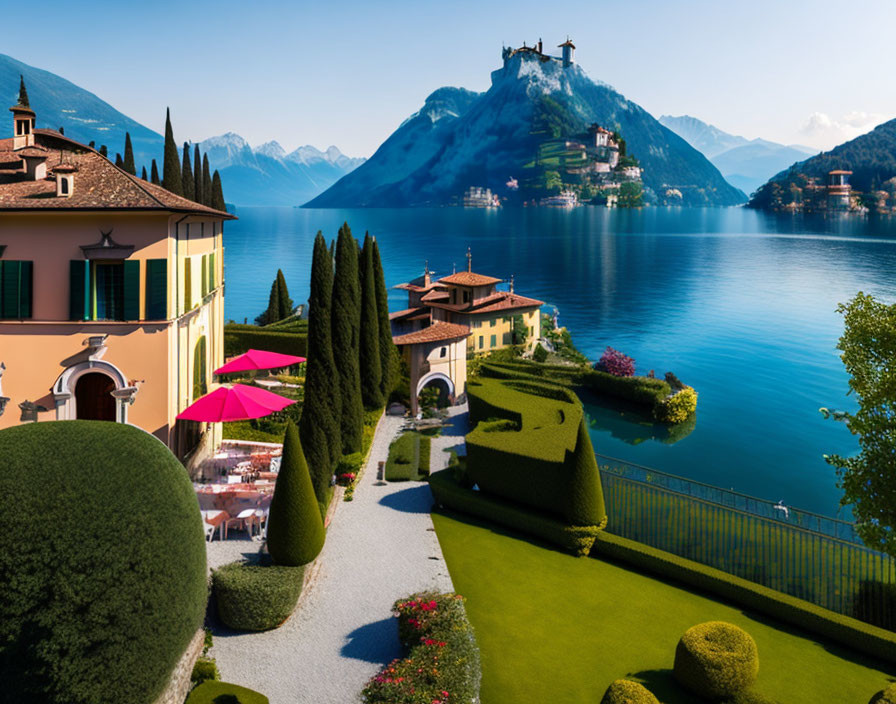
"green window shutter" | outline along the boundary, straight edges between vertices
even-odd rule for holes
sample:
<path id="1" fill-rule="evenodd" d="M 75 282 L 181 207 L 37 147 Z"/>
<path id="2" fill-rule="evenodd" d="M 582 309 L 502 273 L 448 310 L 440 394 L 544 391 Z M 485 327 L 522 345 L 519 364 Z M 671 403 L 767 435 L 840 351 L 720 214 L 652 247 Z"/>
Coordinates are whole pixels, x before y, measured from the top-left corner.
<path id="1" fill-rule="evenodd" d="M 203 299 L 208 293 L 208 277 L 207 256 L 202 254 L 201 263 L 201 295 Z"/>
<path id="2" fill-rule="evenodd" d="M 140 320 L 140 264 L 139 260 L 126 260 L 123 262 L 124 274 L 123 301 L 123 314 L 124 320 Z"/>
<path id="3" fill-rule="evenodd" d="M 167 301 L 168 286 L 167 281 L 167 259 L 154 259 L 146 261 L 146 280 L 145 287 L 146 311 L 145 318 L 151 320 L 162 320 L 168 318 Z"/>
<path id="4" fill-rule="evenodd" d="M 3 266 L 0 296 L 2 299 L 2 304 L 0 304 L 0 318 L 7 319 L 15 319 L 18 317 L 19 301 L 19 288 L 20 266 L 21 262 L 15 261 L 4 261 Z"/>
<path id="5" fill-rule="evenodd" d="M 90 320 L 90 260 L 70 260 L 70 320 Z"/>
<path id="6" fill-rule="evenodd" d="M 192 309 L 192 293 L 191 289 L 192 279 L 192 268 L 191 257 L 185 257 L 184 284 L 184 312 L 187 312 Z"/>
<path id="7" fill-rule="evenodd" d="M 215 254 L 213 251 L 209 256 L 209 287 L 210 291 L 216 289 L 215 276 Z"/>
<path id="8" fill-rule="evenodd" d="M 18 319 L 27 319 L 32 317 L 33 283 L 33 261 L 21 261 L 20 266 L 19 293 L 19 302 Z"/>

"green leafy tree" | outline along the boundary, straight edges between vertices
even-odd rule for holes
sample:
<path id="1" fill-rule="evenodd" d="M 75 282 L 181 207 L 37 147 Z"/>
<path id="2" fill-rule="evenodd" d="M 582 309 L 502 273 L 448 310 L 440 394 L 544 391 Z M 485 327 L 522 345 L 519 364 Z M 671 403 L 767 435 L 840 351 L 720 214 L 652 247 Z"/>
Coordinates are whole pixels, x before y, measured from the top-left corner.
<path id="1" fill-rule="evenodd" d="M 203 154 L 202 175 L 202 199 L 197 201 L 204 205 L 211 206 L 212 198 L 212 182 L 207 154 Z"/>
<path id="2" fill-rule="evenodd" d="M 342 453 L 347 455 L 360 451 L 363 421 L 363 409 L 359 363 L 360 313 L 360 296 L 358 270 L 358 247 L 346 222 L 340 229 L 336 244 L 335 267 L 332 302 L 332 338 L 334 357 L 338 374 L 342 408 L 340 422 Z"/>
<path id="3" fill-rule="evenodd" d="M 314 490 L 319 502 L 325 502 L 333 468 L 342 451 L 340 431 L 341 403 L 337 371 L 333 355 L 332 340 L 331 300 L 333 285 L 332 261 L 322 234 L 318 232 L 314 243 L 310 283 L 307 358 L 303 408 L 299 426 L 300 434 L 310 468 Z"/>
<path id="4" fill-rule="evenodd" d="M 194 191 L 194 200 L 197 202 L 201 202 L 201 196 L 203 192 L 202 169 L 202 162 L 198 144 L 194 145 L 193 161 Z"/>
<path id="5" fill-rule="evenodd" d="M 360 318 L 359 360 L 360 366 L 362 400 L 366 409 L 381 408 L 385 402 L 382 385 L 382 360 L 379 347 L 380 341 L 380 327 L 377 303 L 373 240 L 367 232 L 361 252 L 360 271 L 361 305 Z"/>
<path id="6" fill-rule="evenodd" d="M 374 272 L 374 280 L 379 330 L 379 347 L 381 362 L 381 389 L 384 401 L 388 400 L 398 381 L 399 371 L 399 358 L 398 351 L 393 341 L 388 308 L 388 297 L 380 255 L 376 239 L 372 237 L 372 249 Z"/>
<path id="7" fill-rule="evenodd" d="M 325 530 L 298 432 L 293 420 L 288 420 L 285 432 L 282 459 L 268 518 L 267 537 L 267 548 L 276 564 L 289 566 L 299 566 L 309 563 L 321 552 L 325 539 Z"/>
<path id="8" fill-rule="evenodd" d="M 123 169 L 132 175 L 136 175 L 136 169 L 132 144 L 129 132 L 126 132 L 123 163 Z"/>
<path id="9" fill-rule="evenodd" d="M 838 344 L 843 363 L 850 376 L 850 392 L 855 394 L 859 407 L 858 412 L 841 414 L 851 432 L 858 437 L 860 450 L 857 455 L 847 458 L 838 455 L 826 456 L 827 462 L 836 468 L 840 487 L 844 493 L 840 504 L 852 506 L 857 532 L 867 546 L 896 557 L 896 432 L 896 364 L 896 305 L 887 305 L 860 291 L 850 302 L 838 305 L 838 312 L 844 315 L 845 331 Z"/>
<path id="10" fill-rule="evenodd" d="M 620 207 L 640 207 L 643 203 L 643 188 L 641 183 L 636 181 L 627 181 L 620 184 L 617 205 Z"/>
<path id="11" fill-rule="evenodd" d="M 215 169 L 212 179 L 210 207 L 220 211 L 226 211 L 226 204 L 224 198 L 221 179 L 218 171 Z"/>
<path id="12" fill-rule="evenodd" d="M 169 191 L 177 195 L 183 195 L 183 187 L 179 156 L 177 147 L 174 140 L 173 131 L 170 119 L 170 109 L 166 109 L 166 116 L 163 167 L 162 180 L 162 186 Z"/>
<path id="13" fill-rule="evenodd" d="M 549 192 L 555 193 L 561 191 L 563 187 L 563 182 L 559 172 L 554 170 L 547 170 L 544 174 L 544 188 Z"/>
<path id="14" fill-rule="evenodd" d="M 150 179 L 151 183 L 156 185 L 160 185 L 160 179 L 157 164 L 154 158 L 151 163 L 151 175 Z"/>
<path id="15" fill-rule="evenodd" d="M 512 319 L 512 331 L 511 335 L 512 339 L 512 344 L 517 345 L 525 344 L 528 338 L 528 328 L 525 323 L 524 319 L 522 315 L 515 315 Z"/>
<path id="16" fill-rule="evenodd" d="M 182 170 L 182 189 L 184 197 L 191 201 L 195 201 L 195 182 L 192 171 L 189 144 L 184 142 L 183 147 Z"/>

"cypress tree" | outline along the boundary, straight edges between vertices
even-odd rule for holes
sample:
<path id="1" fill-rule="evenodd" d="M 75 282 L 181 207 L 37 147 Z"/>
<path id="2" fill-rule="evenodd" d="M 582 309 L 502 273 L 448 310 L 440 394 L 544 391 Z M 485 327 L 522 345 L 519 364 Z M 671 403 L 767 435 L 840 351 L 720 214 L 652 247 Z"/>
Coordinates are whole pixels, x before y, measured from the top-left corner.
<path id="1" fill-rule="evenodd" d="M 305 448 L 316 495 L 323 508 L 328 495 L 332 469 L 341 454 L 340 420 L 341 414 L 341 401 L 336 368 L 333 353 L 331 331 L 331 300 L 333 284 L 332 260 L 327 251 L 327 244 L 319 231 L 314 243 L 311 271 L 306 371 L 303 408 L 299 426 L 300 437 Z"/>
<path id="2" fill-rule="evenodd" d="M 91 148 L 95 148 L 95 141 L 93 140 L 91 140 L 88 145 Z"/>
<path id="3" fill-rule="evenodd" d="M 380 409 L 384 404 L 382 385 L 382 360 L 380 354 L 380 331 L 376 292 L 373 241 L 370 235 L 366 232 L 360 260 L 360 286 L 361 290 L 359 356 L 362 401 L 366 409 Z"/>
<path id="4" fill-rule="evenodd" d="M 170 109 L 166 109 L 166 116 L 163 168 L 162 179 L 162 186 L 169 191 L 177 195 L 183 195 L 182 180 L 179 155 L 173 134 L 170 118 Z"/>
<path id="5" fill-rule="evenodd" d="M 116 153 L 115 162 L 116 167 L 123 168 L 124 164 L 120 153 Z"/>
<path id="6" fill-rule="evenodd" d="M 151 183 L 156 185 L 160 185 L 159 174 L 157 164 L 155 159 L 152 159 L 151 166 Z"/>
<path id="7" fill-rule="evenodd" d="M 108 151 L 106 145 L 101 145 L 99 149 L 99 152 L 103 157 L 108 158 Z"/>
<path id="8" fill-rule="evenodd" d="M 220 211 L 226 211 L 226 204 L 224 198 L 221 180 L 219 172 L 215 169 L 212 179 L 211 194 L 210 207 Z"/>
<path id="9" fill-rule="evenodd" d="M 289 420 L 285 432 L 282 459 L 269 512 L 267 532 L 267 548 L 276 564 L 291 566 L 305 565 L 315 559 L 322 549 L 325 539 L 324 525 L 303 451 L 299 434 L 294 423 Z"/>
<path id="10" fill-rule="evenodd" d="M 198 143 L 194 147 L 193 171 L 194 181 L 194 198 L 195 202 L 201 202 L 201 195 L 203 191 L 202 172 L 202 163 Z"/>
<path id="11" fill-rule="evenodd" d="M 18 101 L 18 105 L 22 107 L 30 108 L 30 103 L 25 84 L 23 74 L 20 74 L 20 83 Z"/>
<path id="12" fill-rule="evenodd" d="M 256 324 L 263 326 L 276 322 L 281 319 L 278 316 L 280 296 L 280 282 L 282 276 L 278 269 L 278 275 L 274 280 L 272 284 L 269 296 L 269 303 L 267 309 L 260 315 L 256 319 Z"/>
<path id="13" fill-rule="evenodd" d="M 195 201 L 194 181 L 191 164 L 189 144 L 184 141 L 183 148 L 182 173 L 182 188 L 184 197 L 191 201 Z"/>
<path id="14" fill-rule="evenodd" d="M 211 190 L 212 182 L 209 168 L 209 164 L 207 154 L 203 154 L 202 175 L 202 196 L 201 200 L 197 198 L 197 202 L 207 206 L 211 206 Z"/>
<path id="15" fill-rule="evenodd" d="M 332 304 L 332 344 L 339 382 L 339 391 L 342 407 L 340 422 L 342 453 L 346 455 L 361 451 L 363 409 L 359 363 L 360 313 L 360 296 L 358 272 L 358 247 L 346 222 L 340 229 L 336 245 L 336 265 L 334 277 Z"/>
<path id="16" fill-rule="evenodd" d="M 147 173 L 145 165 L 142 168 L 142 172 L 141 176 L 142 180 L 147 181 Z"/>
<path id="17" fill-rule="evenodd" d="M 278 269 L 277 276 L 278 291 L 277 312 L 277 320 L 282 320 L 290 316 L 292 312 L 294 304 L 292 300 L 289 296 L 287 285 L 282 270 Z"/>
<path id="18" fill-rule="evenodd" d="M 124 148 L 123 169 L 132 175 L 136 175 L 136 169 L 133 151 L 132 144 L 129 132 L 126 132 L 125 144 Z"/>
<path id="19" fill-rule="evenodd" d="M 374 237 L 372 243 L 375 288 L 379 328 L 379 348 L 381 360 L 381 386 L 384 402 L 388 402 L 389 397 L 397 384 L 400 364 L 398 351 L 393 341 L 388 308 L 388 297 L 378 245 Z"/>

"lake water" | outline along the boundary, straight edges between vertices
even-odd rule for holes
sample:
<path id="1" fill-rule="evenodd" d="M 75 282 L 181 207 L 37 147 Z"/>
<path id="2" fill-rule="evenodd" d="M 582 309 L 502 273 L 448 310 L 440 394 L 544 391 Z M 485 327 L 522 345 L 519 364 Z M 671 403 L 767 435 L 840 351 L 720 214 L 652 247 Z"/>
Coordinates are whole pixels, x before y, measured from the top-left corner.
<path id="1" fill-rule="evenodd" d="M 270 286 L 278 267 L 283 269 L 295 303 L 307 300 L 313 237 L 319 229 L 331 239 L 345 220 L 359 239 L 367 229 L 377 238 L 389 287 L 421 274 L 425 259 L 438 276 L 464 267 L 466 247 L 472 247 L 474 271 L 499 277 L 515 276 L 517 291 L 557 306 L 560 324 L 569 328 L 579 349 L 595 360 L 608 344 L 636 358 L 637 373 L 673 371 L 700 394 L 695 423 L 674 435 L 608 408 L 587 403 L 596 452 L 816 512 L 837 516 L 839 495 L 834 474 L 821 458 L 824 453 L 851 454 L 858 445 L 843 424 L 821 418 L 819 407 L 855 409 L 835 345 L 843 327 L 835 306 L 860 290 L 896 301 L 896 223 L 850 216 L 825 219 L 771 216 L 741 209 L 649 209 L 631 211 L 586 207 L 576 209 L 467 210 L 458 208 L 329 210 L 239 208 L 239 220 L 225 226 L 227 318 L 251 320 L 266 307 Z M 389 291 L 392 310 L 406 308 L 406 292 Z"/>

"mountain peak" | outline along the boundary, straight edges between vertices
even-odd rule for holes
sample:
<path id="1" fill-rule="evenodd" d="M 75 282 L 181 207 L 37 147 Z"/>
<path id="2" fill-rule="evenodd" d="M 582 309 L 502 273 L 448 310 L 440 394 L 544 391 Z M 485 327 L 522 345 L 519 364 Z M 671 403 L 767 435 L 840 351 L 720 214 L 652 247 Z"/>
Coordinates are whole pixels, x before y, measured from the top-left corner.
<path id="1" fill-rule="evenodd" d="M 276 140 L 267 142 L 254 149 L 255 154 L 259 154 L 280 160 L 286 157 L 286 152 L 280 144 Z"/>

